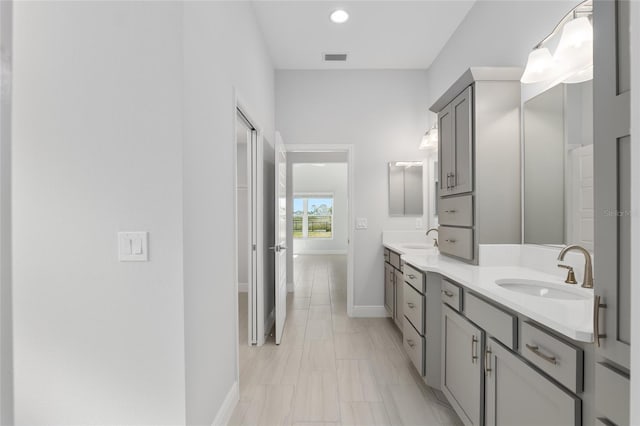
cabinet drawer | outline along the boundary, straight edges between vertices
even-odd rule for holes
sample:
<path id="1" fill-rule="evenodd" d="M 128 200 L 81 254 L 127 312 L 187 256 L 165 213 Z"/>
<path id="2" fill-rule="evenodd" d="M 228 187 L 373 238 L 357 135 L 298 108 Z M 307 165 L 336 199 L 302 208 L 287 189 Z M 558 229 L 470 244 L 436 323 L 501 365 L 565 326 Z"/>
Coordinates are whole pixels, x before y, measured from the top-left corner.
<path id="1" fill-rule="evenodd" d="M 392 251 L 389 251 L 389 263 L 394 267 L 397 269 L 401 269 L 401 265 L 400 256 L 399 254 Z"/>
<path id="2" fill-rule="evenodd" d="M 425 352 L 425 338 L 419 335 L 417 331 L 413 327 L 409 321 L 404 321 L 403 328 L 403 342 L 404 348 L 412 362 L 422 377 L 425 373 L 424 370 L 425 360 L 424 356 Z"/>
<path id="3" fill-rule="evenodd" d="M 438 203 L 438 220 L 441 225 L 464 226 L 470 227 L 473 226 L 473 195 L 467 195 L 465 196 L 461 196 L 445 198 L 440 199 Z"/>
<path id="4" fill-rule="evenodd" d="M 439 226 L 438 240 L 439 244 L 439 249 L 441 253 L 447 254 L 465 259 L 472 260 L 474 257 L 473 230 L 468 228 L 456 228 L 444 226 Z"/>
<path id="5" fill-rule="evenodd" d="M 425 283 L 424 274 L 420 271 L 408 264 L 405 264 L 404 269 L 404 280 L 412 286 L 421 293 L 425 293 Z"/>
<path id="6" fill-rule="evenodd" d="M 472 321 L 504 344 L 513 349 L 517 348 L 517 317 L 498 308 L 490 304 L 470 293 L 466 292 L 465 295 L 464 308 L 466 316 Z"/>
<path id="7" fill-rule="evenodd" d="M 630 424 L 629 411 L 630 413 L 630 379 L 628 375 L 605 363 L 599 362 L 595 366 L 595 404 L 598 414 L 604 416 L 610 421 L 619 425 L 626 425 Z"/>
<path id="8" fill-rule="evenodd" d="M 425 306 L 425 297 L 410 285 L 406 281 L 403 285 L 404 289 L 404 305 L 402 309 L 407 320 L 408 319 L 421 336 L 425 334 L 424 328 L 425 320 L 424 322 Z"/>
<path id="9" fill-rule="evenodd" d="M 442 279 L 442 286 L 441 295 L 442 301 L 451 307 L 458 312 L 462 311 L 462 289 L 458 286 L 445 279 Z"/>
<path id="10" fill-rule="evenodd" d="M 566 387 L 576 393 L 582 392 L 583 388 L 583 351 L 579 348 L 570 344 L 551 335 L 531 323 L 523 322 L 521 329 L 521 354 L 525 358 Z"/>

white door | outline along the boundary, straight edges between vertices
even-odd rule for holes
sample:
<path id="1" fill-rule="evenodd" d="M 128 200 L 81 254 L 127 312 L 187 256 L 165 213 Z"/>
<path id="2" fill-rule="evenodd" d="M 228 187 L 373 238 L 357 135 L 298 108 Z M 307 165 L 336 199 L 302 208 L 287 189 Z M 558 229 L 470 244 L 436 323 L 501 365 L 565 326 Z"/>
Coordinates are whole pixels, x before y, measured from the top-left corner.
<path id="1" fill-rule="evenodd" d="M 286 224 L 286 182 L 287 174 L 286 151 L 284 144 L 279 133 L 276 133 L 275 160 L 275 241 L 275 271 L 276 283 L 275 308 L 276 312 L 275 325 L 275 334 L 276 344 L 280 344 L 284 330 L 287 311 L 287 281 L 286 248 L 287 233 Z"/>

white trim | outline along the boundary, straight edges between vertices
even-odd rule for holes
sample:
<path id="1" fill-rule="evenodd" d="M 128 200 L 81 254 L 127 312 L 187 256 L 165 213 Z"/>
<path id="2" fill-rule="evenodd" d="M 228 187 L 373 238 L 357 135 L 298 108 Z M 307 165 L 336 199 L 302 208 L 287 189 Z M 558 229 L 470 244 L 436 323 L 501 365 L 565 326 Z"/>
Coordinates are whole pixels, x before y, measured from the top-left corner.
<path id="1" fill-rule="evenodd" d="M 243 293 L 248 293 L 248 283 L 237 283 L 237 288 L 238 292 Z"/>
<path id="2" fill-rule="evenodd" d="M 374 306 L 358 305 L 352 307 L 351 317 L 366 318 L 382 318 L 390 316 L 388 312 L 384 306 L 380 305 Z"/>
<path id="3" fill-rule="evenodd" d="M 354 306 L 354 271 L 354 258 L 355 254 L 354 247 L 354 232 L 355 214 L 354 210 L 355 186 L 354 179 L 355 175 L 354 144 L 294 144 L 285 146 L 288 152 L 347 152 L 348 182 L 348 236 L 347 271 L 347 312 L 348 316 L 354 316 L 353 312 Z"/>
<path id="4" fill-rule="evenodd" d="M 236 406 L 239 401 L 239 388 L 238 381 L 235 381 L 232 385 L 224 400 L 215 417 L 213 421 L 212 426 L 226 426 L 231 419 L 234 410 Z"/>
<path id="5" fill-rule="evenodd" d="M 333 254 L 340 255 L 346 255 L 348 254 L 348 250 L 318 250 L 299 249 L 299 250 L 294 252 L 295 255 L 329 255 Z"/>

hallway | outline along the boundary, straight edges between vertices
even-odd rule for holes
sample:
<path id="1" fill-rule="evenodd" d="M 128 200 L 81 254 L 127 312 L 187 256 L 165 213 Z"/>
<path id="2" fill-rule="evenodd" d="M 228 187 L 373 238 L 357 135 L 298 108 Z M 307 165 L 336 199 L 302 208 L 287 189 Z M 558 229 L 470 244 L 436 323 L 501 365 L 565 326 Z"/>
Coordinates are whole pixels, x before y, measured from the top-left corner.
<path id="1" fill-rule="evenodd" d="M 349 318 L 346 313 L 347 284 L 346 280 L 347 260 L 344 255 L 300 255 L 295 258 L 295 292 L 290 295 L 287 320 L 282 344 L 278 348 L 271 339 L 261 348 L 247 347 L 246 312 L 246 293 L 240 293 L 240 399 L 229 425 L 301 425 L 305 424 L 358 425 L 460 425 L 459 421 L 442 396 L 425 386 L 402 348 L 401 335 L 391 320 L 384 318 Z"/>

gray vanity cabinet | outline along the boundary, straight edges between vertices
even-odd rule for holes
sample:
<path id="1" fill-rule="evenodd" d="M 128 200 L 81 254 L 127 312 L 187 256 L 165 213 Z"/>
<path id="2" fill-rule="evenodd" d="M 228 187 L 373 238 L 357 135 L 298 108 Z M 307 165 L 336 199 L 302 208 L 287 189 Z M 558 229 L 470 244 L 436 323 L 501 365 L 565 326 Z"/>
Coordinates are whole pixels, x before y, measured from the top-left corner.
<path id="1" fill-rule="evenodd" d="M 478 244 L 505 244 L 521 242 L 520 156 L 520 79 L 522 72 L 519 68 L 471 67 L 429 108 L 438 115 L 439 149 L 439 198 L 438 209 L 440 253 L 472 263 L 478 263 Z"/>
<path id="2" fill-rule="evenodd" d="M 441 386 L 443 392 L 464 424 L 468 426 L 483 424 L 483 409 L 484 405 L 483 396 L 484 380 L 482 362 L 483 334 L 482 330 L 457 313 L 448 306 L 442 305 L 442 353 Z"/>
<path id="3" fill-rule="evenodd" d="M 393 316 L 394 308 L 394 300 L 393 277 L 393 269 L 390 264 L 385 262 L 384 269 L 384 304 L 386 309 L 390 316 Z"/>
<path id="4" fill-rule="evenodd" d="M 488 338 L 485 351 L 485 377 L 486 389 L 485 393 L 486 405 L 485 417 L 487 426 L 504 425 L 529 425 L 533 426 L 546 425 L 564 425 L 577 426 L 581 424 L 581 400 L 551 381 L 531 367 L 518 356 L 505 348 L 493 338 Z"/>
<path id="5" fill-rule="evenodd" d="M 385 262 L 384 267 L 384 302 L 385 308 L 398 327 L 402 330 L 403 324 L 403 315 L 402 311 L 403 301 L 403 266 L 399 254 L 391 250 L 384 248 L 384 255 Z"/>
<path id="6" fill-rule="evenodd" d="M 442 136 L 441 141 L 442 151 L 439 163 L 440 171 L 440 195 L 452 195 L 471 192 L 473 188 L 472 157 L 472 89 L 470 85 L 452 101 L 438 116 L 439 130 Z"/>
<path id="7" fill-rule="evenodd" d="M 594 74 L 594 165 L 595 229 L 594 284 L 596 296 L 600 298 L 599 306 L 594 306 L 596 342 L 596 414 L 606 424 L 629 424 L 629 393 L 631 330 L 630 279 L 631 260 L 630 253 L 630 221 L 631 177 L 630 150 L 631 144 L 630 121 L 630 91 L 629 0 L 604 1 L 596 0 L 594 4 Z"/>

